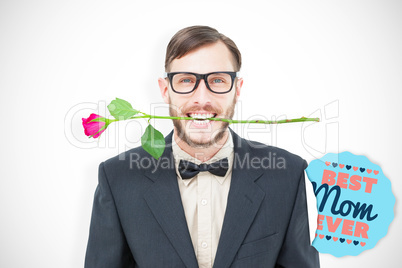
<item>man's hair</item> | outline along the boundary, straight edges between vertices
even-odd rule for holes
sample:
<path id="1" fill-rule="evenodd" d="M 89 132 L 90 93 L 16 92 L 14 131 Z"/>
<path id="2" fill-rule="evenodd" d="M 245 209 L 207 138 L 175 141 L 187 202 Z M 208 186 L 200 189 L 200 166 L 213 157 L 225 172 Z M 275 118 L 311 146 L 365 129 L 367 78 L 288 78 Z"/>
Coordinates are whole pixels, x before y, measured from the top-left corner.
<path id="1" fill-rule="evenodd" d="M 235 71 L 240 71 L 241 65 L 241 54 L 235 43 L 231 39 L 220 33 L 216 29 L 206 26 L 190 26 L 179 31 L 174 35 L 167 46 L 165 62 L 165 71 L 168 72 L 170 71 L 170 64 L 174 59 L 178 59 L 184 56 L 188 53 L 197 49 L 203 46 L 215 43 L 219 41 L 223 42 L 232 54 Z"/>

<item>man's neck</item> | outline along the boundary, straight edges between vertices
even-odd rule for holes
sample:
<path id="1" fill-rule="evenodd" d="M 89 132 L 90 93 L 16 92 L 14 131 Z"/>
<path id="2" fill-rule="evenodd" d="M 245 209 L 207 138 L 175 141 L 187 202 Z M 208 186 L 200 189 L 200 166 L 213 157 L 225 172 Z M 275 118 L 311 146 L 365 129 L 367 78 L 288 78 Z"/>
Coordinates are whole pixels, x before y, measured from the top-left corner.
<path id="1" fill-rule="evenodd" d="M 186 142 L 179 138 L 176 129 L 174 131 L 174 137 L 175 141 L 180 148 L 191 156 L 201 161 L 201 162 L 205 162 L 212 158 L 223 146 L 226 142 L 229 136 L 229 131 L 227 128 L 221 140 L 214 144 L 209 147 L 202 148 L 198 147 L 193 147 L 191 146 Z"/>

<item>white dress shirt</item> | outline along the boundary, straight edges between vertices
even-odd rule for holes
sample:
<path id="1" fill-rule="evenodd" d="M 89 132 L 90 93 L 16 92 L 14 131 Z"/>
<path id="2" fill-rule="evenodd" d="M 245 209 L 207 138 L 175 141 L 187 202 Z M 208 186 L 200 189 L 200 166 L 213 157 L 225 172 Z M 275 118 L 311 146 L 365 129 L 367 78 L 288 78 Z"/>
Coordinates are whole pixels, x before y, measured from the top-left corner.
<path id="1" fill-rule="evenodd" d="M 209 160 L 204 163 L 209 164 L 226 157 L 228 158 L 229 168 L 225 176 L 221 177 L 214 175 L 207 171 L 201 172 L 193 178 L 183 180 L 178 171 L 178 165 L 181 159 L 187 160 L 200 165 L 201 161 L 191 156 L 181 149 L 176 143 L 174 137 L 172 148 L 175 161 L 175 165 L 179 188 L 189 231 L 198 262 L 200 268 L 209 268 L 213 266 L 221 231 L 226 208 L 231 179 L 234 154 L 232 136 L 229 130 L 229 135 L 227 140 L 221 149 Z"/>

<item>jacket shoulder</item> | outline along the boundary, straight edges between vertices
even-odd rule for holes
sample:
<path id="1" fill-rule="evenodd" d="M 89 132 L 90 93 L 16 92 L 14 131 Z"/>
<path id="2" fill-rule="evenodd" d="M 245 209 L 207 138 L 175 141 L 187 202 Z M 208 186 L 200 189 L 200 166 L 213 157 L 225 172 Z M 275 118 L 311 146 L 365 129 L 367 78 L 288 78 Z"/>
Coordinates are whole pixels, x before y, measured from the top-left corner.
<path id="1" fill-rule="evenodd" d="M 287 167 L 284 168 L 288 169 L 299 170 L 304 170 L 307 166 L 306 160 L 301 157 L 282 148 L 274 146 L 268 145 L 255 141 L 243 139 L 243 141 L 247 143 L 253 155 L 262 158 L 269 158 L 272 162 L 281 163 Z"/>
<path id="2" fill-rule="evenodd" d="M 111 177 L 118 176 L 122 176 L 130 174 L 134 171 L 135 172 L 138 167 L 138 163 L 147 161 L 152 161 L 151 156 L 140 146 L 126 151 L 108 159 L 101 163 L 100 166 L 104 166 L 103 167 L 107 175 Z"/>
<path id="3" fill-rule="evenodd" d="M 145 173 L 149 172 L 149 169 L 152 169 L 159 164 L 161 164 L 161 160 L 170 160 L 171 144 L 173 132 L 172 130 L 165 138 L 165 150 L 162 156 L 157 160 L 154 158 L 140 146 L 133 148 L 108 159 L 101 163 L 104 167 L 106 171 L 111 170 L 118 172 L 127 171 L 131 172 L 136 171 L 141 171 L 141 173 Z"/>
<path id="4" fill-rule="evenodd" d="M 144 149 L 140 146 L 136 147 L 121 153 L 104 161 L 105 165 L 109 166 L 112 165 L 117 165 L 120 163 L 125 162 L 129 162 L 131 158 L 132 159 L 137 156 L 142 157 L 146 155 L 147 154 Z"/>

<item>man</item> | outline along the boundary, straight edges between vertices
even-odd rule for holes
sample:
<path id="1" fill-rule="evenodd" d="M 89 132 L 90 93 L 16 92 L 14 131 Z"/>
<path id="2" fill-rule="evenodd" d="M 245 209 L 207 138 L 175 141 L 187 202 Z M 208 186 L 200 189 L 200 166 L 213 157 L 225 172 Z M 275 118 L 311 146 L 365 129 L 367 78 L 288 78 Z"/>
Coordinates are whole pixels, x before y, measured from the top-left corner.
<path id="1" fill-rule="evenodd" d="M 171 40 L 167 49 L 165 65 L 166 77 L 158 80 L 161 93 L 165 102 L 170 104 L 170 115 L 196 118 L 192 120 L 174 120 L 174 131 L 166 137 L 166 147 L 162 156 L 156 161 L 140 147 L 133 149 L 99 164 L 99 183 L 95 195 L 85 267 L 89 268 L 142 267 L 319 267 L 318 253 L 310 244 L 305 190 L 304 171 L 307 165 L 303 159 L 284 150 L 242 139 L 228 127 L 227 123 L 205 118 L 232 118 L 243 82 L 237 75 L 241 67 L 241 55 L 233 41 L 209 27 L 195 26 L 180 30 Z M 263 160 L 274 156 L 283 163 L 277 167 L 263 165 Z"/>

